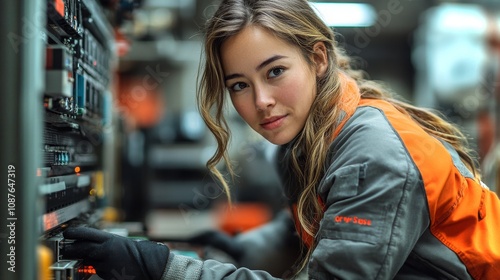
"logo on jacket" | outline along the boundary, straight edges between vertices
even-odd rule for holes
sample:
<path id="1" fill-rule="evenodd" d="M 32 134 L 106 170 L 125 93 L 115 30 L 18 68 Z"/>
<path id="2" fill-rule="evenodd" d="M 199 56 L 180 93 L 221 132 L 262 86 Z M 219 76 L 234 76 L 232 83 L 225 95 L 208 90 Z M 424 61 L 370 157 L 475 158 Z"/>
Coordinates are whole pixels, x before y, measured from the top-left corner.
<path id="1" fill-rule="evenodd" d="M 334 220 L 336 223 L 355 224 L 365 226 L 370 226 L 372 225 L 372 221 L 370 219 L 360 218 L 356 216 L 335 216 Z"/>

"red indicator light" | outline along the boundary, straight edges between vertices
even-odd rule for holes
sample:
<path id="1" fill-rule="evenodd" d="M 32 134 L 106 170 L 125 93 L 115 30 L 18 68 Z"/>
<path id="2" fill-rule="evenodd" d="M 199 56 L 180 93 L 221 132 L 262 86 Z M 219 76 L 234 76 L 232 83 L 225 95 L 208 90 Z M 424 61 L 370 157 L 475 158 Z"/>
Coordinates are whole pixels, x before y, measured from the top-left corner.
<path id="1" fill-rule="evenodd" d="M 81 268 L 78 269 L 78 273 L 89 274 L 96 274 L 96 273 L 95 269 L 91 266 L 83 266 L 85 267 Z"/>

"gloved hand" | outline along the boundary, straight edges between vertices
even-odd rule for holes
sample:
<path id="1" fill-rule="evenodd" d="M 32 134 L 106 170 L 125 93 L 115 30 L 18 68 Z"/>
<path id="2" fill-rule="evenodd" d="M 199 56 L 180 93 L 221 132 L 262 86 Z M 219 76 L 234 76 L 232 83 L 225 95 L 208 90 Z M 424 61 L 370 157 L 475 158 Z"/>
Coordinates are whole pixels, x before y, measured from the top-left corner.
<path id="1" fill-rule="evenodd" d="M 116 279 L 143 280 L 159 280 L 165 270 L 170 250 L 166 245 L 150 241 L 135 241 L 128 238 L 109 233 L 96 229 L 85 227 L 79 227 L 75 228 L 68 228 L 63 233 L 64 239 L 71 239 L 76 240 L 72 243 L 66 243 L 62 251 L 63 259 L 83 259 L 83 265 L 90 265 L 94 267 L 98 276 L 106 280 Z"/>

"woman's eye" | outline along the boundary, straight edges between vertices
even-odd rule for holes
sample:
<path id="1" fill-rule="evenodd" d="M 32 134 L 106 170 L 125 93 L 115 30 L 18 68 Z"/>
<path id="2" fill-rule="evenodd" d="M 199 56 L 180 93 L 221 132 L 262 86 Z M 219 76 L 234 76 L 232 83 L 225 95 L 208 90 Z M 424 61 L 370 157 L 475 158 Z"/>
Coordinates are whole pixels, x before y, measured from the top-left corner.
<path id="1" fill-rule="evenodd" d="M 231 88 L 232 91 L 238 91 L 242 90 L 248 86 L 246 84 L 242 82 L 237 82 L 239 83 L 235 83 Z"/>
<path id="2" fill-rule="evenodd" d="M 269 77 L 272 78 L 276 77 L 280 75 L 284 72 L 284 68 L 280 67 L 278 67 L 271 69 L 269 72 Z"/>

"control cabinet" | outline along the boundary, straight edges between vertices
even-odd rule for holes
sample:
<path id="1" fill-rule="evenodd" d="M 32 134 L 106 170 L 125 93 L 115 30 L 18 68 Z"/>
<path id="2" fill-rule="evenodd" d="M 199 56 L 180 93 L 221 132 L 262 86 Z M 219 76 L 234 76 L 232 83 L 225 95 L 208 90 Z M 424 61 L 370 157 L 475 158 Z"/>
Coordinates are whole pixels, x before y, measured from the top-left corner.
<path id="1" fill-rule="evenodd" d="M 62 232 L 65 227 L 91 225 L 100 219 L 101 209 L 107 204 L 106 195 L 111 188 L 112 177 L 109 158 L 113 157 L 112 138 L 113 77 L 116 62 L 113 29 L 106 16 L 105 11 L 98 0 L 24 0 L 20 1 L 2 1 L 0 11 L 3 21 L 0 28 L 3 39 L 7 38 L 1 50 L 0 82 L 4 88 L 1 100 L 1 165 L 4 170 L 4 187 L 1 191 L 1 220 L 5 225 L 0 232 L 2 263 L 1 279 L 87 279 L 93 277 L 94 271 L 73 260 L 65 260 L 59 251 L 64 243 Z"/>

